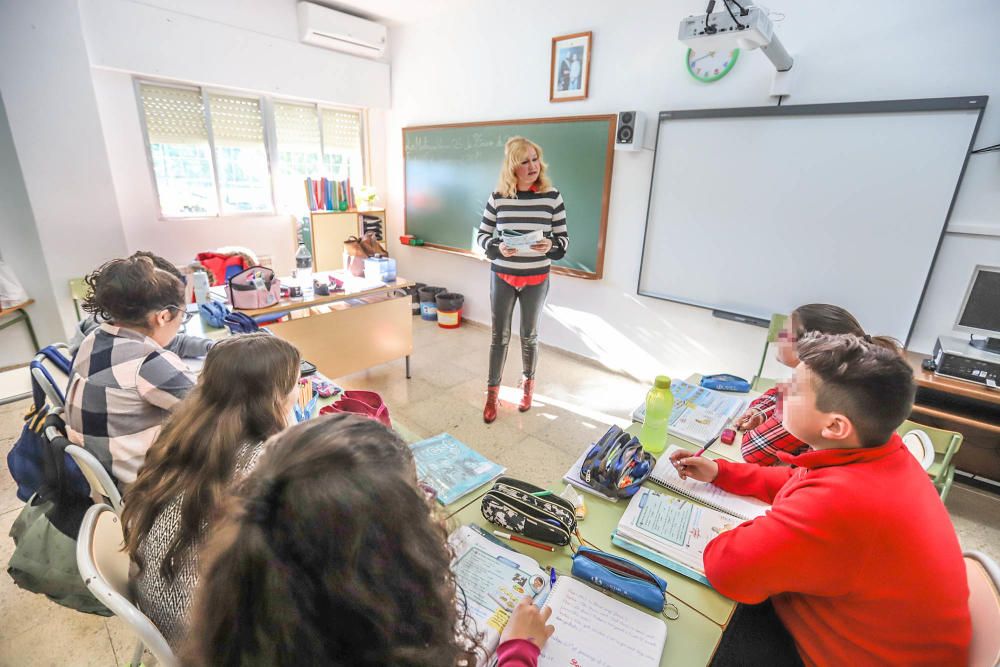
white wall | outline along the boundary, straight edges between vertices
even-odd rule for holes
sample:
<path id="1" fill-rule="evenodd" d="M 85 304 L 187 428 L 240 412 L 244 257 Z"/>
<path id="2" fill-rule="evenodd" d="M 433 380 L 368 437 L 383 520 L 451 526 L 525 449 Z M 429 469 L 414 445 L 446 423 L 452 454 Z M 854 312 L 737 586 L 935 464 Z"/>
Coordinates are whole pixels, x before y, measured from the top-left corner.
<path id="1" fill-rule="evenodd" d="M 69 295 L 68 280 L 82 276 L 107 259 L 126 253 L 126 244 L 119 214 L 87 57 L 76 0 L 39 0 L 31 2 L 4 0 L 0 8 L 0 82 L 13 139 L 46 262 L 50 287 L 35 283 L 32 273 L 21 278 L 29 292 L 55 289 L 64 330 L 68 332 L 76 320 Z"/>
<path id="2" fill-rule="evenodd" d="M 18 277 L 36 303 L 26 308 L 39 341 L 59 340 L 62 336 L 62 325 L 48 271 L 15 149 L 3 101 L 0 96 L 0 256 Z M 22 363 L 35 353 L 26 326 L 19 324 L 7 328 L 2 332 L 3 343 L 0 347 L 0 368 Z"/>
<path id="3" fill-rule="evenodd" d="M 392 30 L 392 107 L 388 125 L 387 172 L 392 235 L 403 230 L 403 171 L 400 128 L 410 125 L 612 112 L 639 108 L 648 118 L 645 145 L 652 147 L 657 112 L 670 109 L 767 105 L 773 67 L 762 53 L 746 52 L 726 79 L 710 85 L 695 83 L 682 64 L 686 49 L 675 39 L 680 19 L 703 9 L 704 3 L 691 0 L 640 0 L 622 8 L 614 3 L 555 0 L 548 2 L 476 3 L 442 16 Z M 779 9 L 788 17 L 777 25 L 777 32 L 795 59 L 793 93 L 787 104 L 990 94 L 994 97 L 980 129 L 980 146 L 1000 141 L 1000 76 L 1000 43 L 994 32 L 1000 21 L 1000 4 L 987 0 L 966 0 L 947 3 L 948 16 L 976 17 L 968 21 L 945 21 L 941 2 L 871 3 L 853 0 L 836 4 L 788 0 Z M 755 370 L 765 335 L 762 329 L 715 319 L 705 310 L 635 295 L 652 159 L 651 151 L 615 156 L 604 279 L 597 282 L 555 276 L 540 334 L 543 340 L 643 378 L 664 370 L 673 374 L 728 371 L 750 376 Z M 1000 237 L 947 234 L 912 344 L 915 349 L 928 349 L 937 334 L 950 328 L 961 294 L 953 292 L 955 283 L 965 285 L 977 260 L 1000 264 Z M 399 258 L 401 275 L 466 293 L 466 317 L 489 322 L 488 267 L 483 262 L 424 249 L 402 247 L 394 242 L 391 249 Z M 548 103 L 551 37 L 588 30 L 595 32 L 589 100 L 557 104 Z M 1000 235 L 1000 155 L 973 156 L 951 223 Z M 720 270 L 739 271 L 762 283 L 782 279 L 779 257 L 734 258 Z M 966 53 L 958 67 L 945 53 Z M 570 228 L 572 235 L 572 202 L 567 202 Z M 905 221 L 893 221 L 905 234 Z"/>

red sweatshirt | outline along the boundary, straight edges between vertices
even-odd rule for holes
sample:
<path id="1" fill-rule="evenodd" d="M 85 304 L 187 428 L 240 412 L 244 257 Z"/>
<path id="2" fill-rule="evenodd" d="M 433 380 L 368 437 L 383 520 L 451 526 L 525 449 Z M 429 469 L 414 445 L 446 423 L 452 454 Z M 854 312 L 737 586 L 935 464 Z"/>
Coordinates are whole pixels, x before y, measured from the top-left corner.
<path id="1" fill-rule="evenodd" d="M 536 667 L 540 651 L 536 645 L 530 641 L 525 639 L 514 639 L 505 641 L 498 646 L 497 653 L 498 662 L 496 667 Z"/>
<path id="2" fill-rule="evenodd" d="M 719 592 L 740 602 L 759 603 L 770 597 L 776 611 L 794 639 L 806 665 L 966 665 L 971 634 L 967 579 L 960 546 L 948 515 L 925 471 L 905 448 L 899 436 L 895 435 L 885 444 L 874 448 L 808 451 L 797 456 L 778 455 L 798 468 L 765 468 L 755 465 L 720 461 L 715 485 L 734 493 L 753 496 L 774 504 L 767 514 L 724 533 L 710 542 L 703 555 L 707 577 Z"/>

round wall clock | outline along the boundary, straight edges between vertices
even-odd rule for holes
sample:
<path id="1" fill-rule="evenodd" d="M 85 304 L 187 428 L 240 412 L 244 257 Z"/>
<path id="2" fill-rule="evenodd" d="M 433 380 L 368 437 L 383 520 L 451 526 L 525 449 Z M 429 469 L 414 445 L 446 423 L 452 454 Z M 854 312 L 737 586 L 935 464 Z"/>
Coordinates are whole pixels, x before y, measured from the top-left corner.
<path id="1" fill-rule="evenodd" d="M 697 52 L 689 48 L 686 55 L 686 65 L 689 72 L 696 80 L 706 83 L 717 81 L 729 73 L 738 59 L 740 50 L 737 48 L 730 51 L 719 51 Z"/>

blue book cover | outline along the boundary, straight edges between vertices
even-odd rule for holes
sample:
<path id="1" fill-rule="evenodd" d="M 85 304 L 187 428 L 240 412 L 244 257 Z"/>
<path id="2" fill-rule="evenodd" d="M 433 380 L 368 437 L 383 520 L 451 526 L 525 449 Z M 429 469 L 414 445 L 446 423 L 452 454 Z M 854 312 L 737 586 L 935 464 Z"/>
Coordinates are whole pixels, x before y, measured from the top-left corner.
<path id="1" fill-rule="evenodd" d="M 505 468 L 487 459 L 447 433 L 443 433 L 410 445 L 416 464 L 418 480 L 432 487 L 437 493 L 437 498 L 443 505 L 447 505 L 491 481 L 503 473 Z"/>

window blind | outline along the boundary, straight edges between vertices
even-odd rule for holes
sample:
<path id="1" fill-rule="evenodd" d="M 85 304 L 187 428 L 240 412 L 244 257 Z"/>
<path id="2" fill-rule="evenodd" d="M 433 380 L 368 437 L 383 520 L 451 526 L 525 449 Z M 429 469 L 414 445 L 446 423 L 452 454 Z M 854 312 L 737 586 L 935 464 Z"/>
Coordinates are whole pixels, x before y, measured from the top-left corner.
<path id="1" fill-rule="evenodd" d="M 145 116 L 149 142 L 153 144 L 161 143 L 180 144 L 200 143 L 207 142 L 207 134 L 202 96 L 198 90 L 143 84 L 140 87 L 142 104 Z"/>
<path id="2" fill-rule="evenodd" d="M 345 110 L 323 109 L 322 114 L 323 143 L 325 152 L 361 152 L 361 112 Z"/>
<path id="3" fill-rule="evenodd" d="M 209 105 L 213 136 L 216 143 L 232 146 L 264 146 L 264 131 L 260 103 L 260 99 L 216 94 L 209 94 Z"/>
<path id="4" fill-rule="evenodd" d="M 321 148 L 319 124 L 315 107 L 276 102 L 274 108 L 276 138 L 280 151 L 307 152 L 319 153 Z"/>

